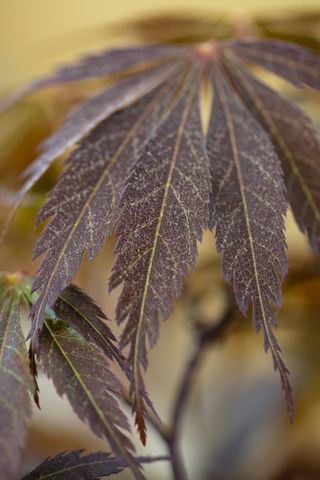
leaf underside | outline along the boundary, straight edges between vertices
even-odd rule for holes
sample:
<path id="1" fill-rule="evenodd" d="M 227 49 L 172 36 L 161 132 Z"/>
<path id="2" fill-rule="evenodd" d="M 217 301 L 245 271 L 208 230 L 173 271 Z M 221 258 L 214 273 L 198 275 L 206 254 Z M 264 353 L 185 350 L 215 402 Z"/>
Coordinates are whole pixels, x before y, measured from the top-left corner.
<path id="1" fill-rule="evenodd" d="M 88 423 L 93 432 L 98 436 L 106 439 L 117 456 L 121 458 L 134 474 L 134 478 L 143 479 L 138 460 L 133 456 L 134 448 L 127 435 L 130 429 L 127 419 L 120 407 L 116 398 L 121 392 L 121 385 L 111 371 L 106 358 L 102 353 L 100 349 L 87 341 L 63 321 L 54 324 L 51 320 L 46 320 L 40 337 L 39 354 L 39 360 L 48 377 L 52 379 L 57 391 L 60 396 L 65 395 L 76 413 L 82 421 Z"/>
<path id="2" fill-rule="evenodd" d="M 229 72 L 246 106 L 266 130 L 272 140 L 282 164 L 288 199 L 300 229 L 308 234 L 309 241 L 313 249 L 318 252 L 320 251 L 320 179 L 319 170 L 320 148 L 320 138 L 319 133 L 306 114 L 291 102 L 285 99 L 255 78 L 233 61 L 230 65 Z"/>
<path id="3" fill-rule="evenodd" d="M 58 318 L 64 321 L 75 330 L 86 340 L 93 343 L 101 349 L 107 356 L 111 360 L 116 361 L 124 372 L 129 376 L 128 368 L 126 364 L 126 360 L 119 350 L 116 344 L 116 339 L 108 325 L 106 324 L 107 318 L 100 308 L 95 304 L 93 300 L 80 289 L 74 285 L 70 285 L 61 292 L 53 307 L 55 313 Z"/>
<path id="4" fill-rule="evenodd" d="M 60 128 L 49 137 L 41 146 L 43 152 L 37 160 L 25 171 L 25 175 L 30 177 L 18 196 L 23 196 L 48 168 L 55 159 L 84 136 L 104 119 L 113 113 L 129 105 L 138 98 L 154 88 L 160 83 L 168 77 L 173 68 L 170 64 L 150 68 L 143 72 L 127 77 L 108 88 L 101 91 L 89 98 L 71 111 L 66 117 Z"/>
<path id="5" fill-rule="evenodd" d="M 132 373 L 127 360 L 120 351 L 116 339 L 111 330 L 106 324 L 107 318 L 100 308 L 96 305 L 92 299 L 76 286 L 71 284 L 60 293 L 58 298 L 53 306 L 53 310 L 58 318 L 64 321 L 81 335 L 85 339 L 101 349 L 104 354 L 111 360 L 116 362 L 130 381 L 132 378 Z M 144 400 L 153 414 L 157 417 L 157 414 L 149 397 L 144 391 Z"/>
<path id="6" fill-rule="evenodd" d="M 144 148 L 127 183 L 120 206 L 121 211 L 115 234 L 119 237 L 115 252 L 117 257 L 110 283 L 111 289 L 123 282 L 123 289 L 118 303 L 116 316 L 119 323 L 128 320 L 121 339 L 122 347 L 130 343 L 129 363 L 132 367 L 132 391 L 136 413 L 136 420 L 143 442 L 145 428 L 143 417 L 145 407 L 141 402 L 141 394 L 144 390 L 140 366 L 147 368 L 146 337 L 153 346 L 158 336 L 160 314 L 164 319 L 169 316 L 173 301 L 180 295 L 182 288 L 182 281 L 190 266 L 194 266 L 197 252 L 197 240 L 201 239 L 203 230 L 207 223 L 208 200 L 207 163 L 204 138 L 202 134 L 199 107 L 199 81 L 196 74 L 192 82 L 187 80 L 181 96 L 154 137 Z"/>
<path id="7" fill-rule="evenodd" d="M 232 42 L 232 52 L 240 58 L 244 60 L 257 65 L 278 75 L 299 88 L 306 86 L 320 90 L 320 58 L 308 50 L 299 46 L 286 42 L 274 40 L 255 40 L 245 40 Z"/>
<path id="8" fill-rule="evenodd" d="M 86 253 L 91 260 L 99 251 L 107 237 L 115 231 L 118 238 L 115 251 L 116 259 L 109 287 L 123 286 L 116 313 L 116 320 L 124 325 L 120 346 L 129 345 L 128 363 L 131 371 L 131 391 L 142 442 L 146 440 L 144 418 L 146 403 L 143 371 L 147 366 L 148 344 L 153 346 L 158 338 L 159 319 L 170 315 L 174 301 L 180 295 L 187 270 L 195 266 L 198 244 L 205 228 L 215 226 L 217 247 L 222 254 L 222 269 L 226 280 L 232 284 L 239 307 L 244 314 L 251 308 L 254 327 L 263 332 L 265 348 L 270 349 L 275 367 L 279 372 L 290 413 L 293 417 L 293 403 L 288 371 L 281 357 L 281 351 L 272 330 L 281 301 L 281 285 L 287 270 L 284 218 L 289 200 L 301 230 L 306 232 L 313 248 L 319 252 L 320 212 L 319 134 L 308 117 L 293 105 L 250 74 L 248 64 L 254 64 L 283 78 L 297 87 L 320 89 L 320 59 L 307 49 L 281 41 L 249 39 L 206 43 L 180 48 L 156 45 L 113 51 L 83 60 L 33 84 L 32 91 L 50 84 L 119 72 L 124 68 L 135 67 L 135 72 L 85 102 L 70 113 L 62 127 L 43 145 L 44 152 L 28 170 L 30 176 L 21 193 L 27 191 L 54 159 L 76 143 L 75 149 L 67 157 L 62 175 L 38 215 L 37 222 L 47 222 L 34 249 L 34 258 L 44 255 L 33 287 L 39 296 L 33 307 L 32 347 L 36 351 L 47 307 L 53 306 L 57 299 L 61 309 L 68 309 L 75 329 L 84 337 L 88 324 L 83 315 L 64 303 L 61 293 L 73 279 Z M 199 102 L 202 90 L 209 80 L 214 94 L 207 132 L 203 132 Z M 95 325 L 91 325 L 90 341 L 103 348 Z M 78 337 L 68 329 L 67 337 L 72 344 Z M 45 327 L 46 344 L 55 343 Z"/>
<path id="9" fill-rule="evenodd" d="M 24 476 L 21 480 L 44 480 L 48 478 L 53 478 L 57 480 L 99 480 L 100 478 L 121 472 L 127 466 L 120 460 L 109 455 L 111 454 L 99 452 L 85 455 L 82 450 L 61 453 L 53 457 L 47 459 L 29 473 Z"/>
<path id="10" fill-rule="evenodd" d="M 53 457 L 49 457 L 29 473 L 24 476 L 21 480 L 44 480 L 49 478 L 57 480 L 98 480 L 103 477 L 119 473 L 127 466 L 122 460 L 116 457 L 112 457 L 109 453 L 99 452 L 84 455 L 84 450 L 73 451 L 60 453 Z M 156 461 L 171 460 L 167 455 L 160 457 L 138 457 L 142 464 L 147 464 Z"/>
<path id="11" fill-rule="evenodd" d="M 212 118 L 208 135 L 208 153 L 210 160 L 212 184 L 212 200 L 214 207 L 212 213 L 212 222 L 216 227 L 217 251 L 223 253 L 222 268 L 225 279 L 232 284 L 240 310 L 246 315 L 249 306 L 252 306 L 252 316 L 254 325 L 257 331 L 263 330 L 265 350 L 271 349 L 275 367 L 279 371 L 290 414 L 293 418 L 293 399 L 288 377 L 288 371 L 280 356 L 280 348 L 272 332 L 270 327 L 276 323 L 273 305 L 279 308 L 281 301 L 281 283 L 287 271 L 286 246 L 284 235 L 284 216 L 286 212 L 286 205 L 281 168 L 278 159 L 268 136 L 238 99 L 219 70 L 215 68 L 213 72 L 214 103 L 212 109 Z"/>
<path id="12" fill-rule="evenodd" d="M 29 367 L 25 340 L 20 326 L 19 295 L 13 288 L 6 286 L 4 280 L 0 278 L 0 426 L 0 469 L 2 478 L 9 479 L 14 478 L 21 459 L 21 450 L 25 443 L 27 422 L 31 415 L 31 407 L 30 394 L 33 390 L 33 381 Z"/>
<path id="13" fill-rule="evenodd" d="M 143 143 L 153 134 L 171 96 L 172 82 L 168 81 L 154 92 L 147 95 L 127 109 L 121 111 L 103 122 L 85 138 L 81 144 L 66 161 L 66 169 L 38 216 L 37 223 L 53 217 L 42 233 L 34 249 L 34 258 L 46 252 L 46 257 L 40 268 L 38 277 L 34 283 L 33 290 L 39 290 L 39 298 L 34 306 L 35 317 L 33 328 L 35 341 L 42 322 L 46 306 L 51 306 L 61 290 L 69 284 L 81 264 L 86 250 L 90 259 L 98 253 L 105 240 L 112 232 L 124 183 Z"/>
<path id="14" fill-rule="evenodd" d="M 72 110 L 67 116 L 60 128 L 55 132 L 44 142 L 39 146 L 43 152 L 25 171 L 24 175 L 27 179 L 17 195 L 10 215 L 4 229 L 4 234 L 16 210 L 26 194 L 47 170 L 57 157 L 65 153 L 68 148 L 72 146 L 103 120 L 111 115 L 115 112 L 127 106 L 138 98 L 154 88 L 173 72 L 168 63 L 160 66 L 151 67 L 142 73 L 138 73 L 122 80 L 109 88 L 105 89 L 91 97 Z"/>
<path id="15" fill-rule="evenodd" d="M 129 69 L 146 67 L 150 64 L 168 60 L 177 57 L 185 49 L 182 47 L 178 47 L 159 45 L 156 44 L 138 47 L 109 49 L 100 53 L 86 56 L 73 64 L 62 66 L 54 73 L 39 79 L 26 86 L 12 95 L 0 103 L 0 113 L 8 108 L 24 97 L 37 91 L 44 88 L 61 84 L 93 78 L 122 73 Z"/>

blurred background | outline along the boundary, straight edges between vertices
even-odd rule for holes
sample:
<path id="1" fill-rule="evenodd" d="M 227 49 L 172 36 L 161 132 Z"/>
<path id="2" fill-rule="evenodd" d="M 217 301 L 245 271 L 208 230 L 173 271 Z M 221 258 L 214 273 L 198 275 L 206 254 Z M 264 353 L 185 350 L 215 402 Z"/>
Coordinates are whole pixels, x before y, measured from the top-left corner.
<path id="1" fill-rule="evenodd" d="M 205 354 L 191 393 L 181 435 L 183 457 L 192 480 L 287 480 L 320 479 L 320 284 L 319 265 L 289 213 L 287 221 L 290 272 L 285 283 L 283 305 L 279 317 L 278 336 L 293 377 L 297 406 L 297 418 L 292 426 L 288 420 L 278 378 L 273 371 L 271 358 L 264 354 L 261 338 L 253 332 L 249 319 L 238 317 L 223 340 Z M 56 65 L 98 48 L 144 41 L 185 42 L 227 37 L 242 34 L 281 38 L 295 41 L 320 51 L 320 0 L 252 0 L 215 2 L 211 0 L 130 1 L 86 0 L 27 0 L 0 0 L 0 97 L 36 76 L 52 70 Z M 192 319 L 194 312 L 206 322 L 216 322 L 224 308 L 225 296 L 218 258 L 215 251 L 213 234 L 207 234 L 201 246 L 197 268 L 188 278 L 183 296 L 176 306 L 170 319 L 162 325 L 160 342 L 151 353 L 147 384 L 152 400 L 161 418 L 166 422 L 170 417 L 171 407 L 184 365 L 193 351 Z M 37 154 L 37 144 L 58 126 L 66 112 L 95 88 L 97 83 L 83 82 L 75 85 L 51 89 L 24 100 L 0 117 L 0 223 L 5 220 L 19 183 L 19 175 Z M 86 426 L 78 420 L 65 400 L 59 398 L 48 380 L 40 374 L 41 411 L 35 409 L 21 471 L 30 468 L 48 456 L 64 450 L 84 448 L 90 451 L 107 449 L 105 443 L 95 438 Z M 0 270 L 24 270 L 33 273 L 37 267 L 31 263 L 31 250 L 37 234 L 33 226 L 34 215 L 57 178 L 62 163 L 58 161 L 25 200 L 0 248 Z M 111 269 L 113 241 L 111 239 L 93 263 L 84 264 L 76 280 L 101 304 L 109 317 L 113 318 L 118 292 L 107 295 L 107 279 Z M 268 80 L 307 110 L 320 127 L 320 95 L 298 91 L 268 76 Z M 166 453 L 165 445 L 150 427 L 147 447 L 138 449 L 144 455 L 157 455 Z M 168 466 L 163 463 L 146 467 L 147 479 L 163 480 L 171 478 Z M 116 478 L 131 478 L 128 473 Z"/>

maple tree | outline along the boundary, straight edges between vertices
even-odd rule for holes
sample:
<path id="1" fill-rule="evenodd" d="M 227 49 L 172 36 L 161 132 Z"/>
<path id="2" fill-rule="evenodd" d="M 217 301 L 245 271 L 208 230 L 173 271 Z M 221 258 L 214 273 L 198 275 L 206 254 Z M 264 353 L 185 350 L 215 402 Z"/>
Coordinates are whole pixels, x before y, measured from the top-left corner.
<path id="1" fill-rule="evenodd" d="M 299 88 L 320 89 L 320 58 L 311 50 L 279 40 L 242 39 L 214 41 L 185 46 L 151 45 L 109 50 L 87 57 L 31 84 L 3 102 L 2 109 L 8 108 L 24 96 L 50 86 L 118 73 L 125 74 L 111 86 L 94 94 L 70 112 L 58 130 L 42 144 L 42 153 L 26 171 L 27 178 L 17 197 L 15 208 L 57 157 L 66 154 L 63 172 L 36 217 L 36 224 L 47 222 L 34 248 L 33 258 L 43 257 L 36 277 L 3 274 L 0 281 L 1 387 L 3 391 L 1 407 L 6 414 L 2 440 L 9 437 L 9 444 L 0 453 L 0 465 L 10 478 L 12 465 L 7 450 L 13 455 L 22 445 L 30 412 L 29 391 L 37 398 L 36 370 L 39 365 L 53 381 L 60 396 L 65 394 L 77 415 L 89 424 L 95 434 L 107 440 L 117 459 L 96 453 L 83 458 L 79 452 L 58 455 L 24 478 L 47 478 L 40 475 L 62 467 L 78 469 L 85 463 L 87 471 L 77 478 L 98 478 L 129 466 L 135 478 L 144 478 L 140 459 L 135 456 L 128 420 L 118 401 L 122 394 L 122 385 L 112 372 L 111 363 L 116 362 L 124 372 L 130 385 L 130 401 L 142 443 L 146 442 L 146 416 L 155 414 L 145 386 L 144 373 L 148 365 L 148 346 L 154 346 L 159 336 L 159 320 L 169 318 L 174 302 L 182 292 L 184 278 L 196 262 L 197 246 L 205 230 L 215 228 L 217 251 L 222 253 L 222 270 L 226 281 L 232 285 L 237 305 L 244 315 L 251 309 L 254 327 L 263 333 L 265 351 L 270 350 L 275 369 L 279 372 L 290 418 L 294 418 L 294 401 L 288 370 L 273 331 L 281 301 L 281 286 L 288 269 L 283 220 L 289 203 L 301 230 L 306 233 L 313 249 L 319 253 L 320 241 L 320 136 L 310 119 L 294 104 L 260 81 L 251 67 L 256 65 L 277 75 Z M 122 285 L 115 320 L 124 325 L 119 346 L 100 308 L 79 288 L 71 284 L 86 254 L 93 260 L 112 231 L 116 233 L 115 261 L 109 284 L 110 290 Z M 27 352 L 19 321 L 22 301 L 29 308 L 33 326 L 29 334 L 32 372 L 28 368 Z M 209 113 L 207 120 L 200 106 L 202 95 L 208 101 Z M 16 419 L 9 413 L 13 390 Z M 213 335 L 211 330 L 201 337 L 204 344 Z M 127 358 L 121 351 L 129 346 Z"/>

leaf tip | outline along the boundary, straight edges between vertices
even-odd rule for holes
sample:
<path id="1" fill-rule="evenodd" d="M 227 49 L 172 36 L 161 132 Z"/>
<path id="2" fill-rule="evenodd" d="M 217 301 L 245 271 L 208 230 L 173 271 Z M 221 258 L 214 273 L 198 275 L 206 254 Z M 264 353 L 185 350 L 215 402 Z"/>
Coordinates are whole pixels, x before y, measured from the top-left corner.
<path id="1" fill-rule="evenodd" d="M 135 393 L 134 395 L 133 393 L 133 400 L 132 407 L 133 411 L 135 414 L 135 426 L 136 426 L 139 437 L 142 444 L 144 446 L 146 445 L 147 437 L 147 429 L 145 419 L 146 408 L 144 404 L 144 397 L 139 394 Z"/>
<path id="2" fill-rule="evenodd" d="M 147 430 L 145 421 L 144 417 L 144 413 L 142 409 L 136 411 L 135 422 L 136 427 L 139 434 L 140 440 L 143 446 L 147 445 L 146 444 L 147 438 Z"/>
<path id="3" fill-rule="evenodd" d="M 281 357 L 278 351 L 273 350 L 272 353 L 274 364 L 275 371 L 279 372 L 282 389 L 286 403 L 287 411 L 291 423 L 295 422 L 296 411 L 296 407 L 295 403 L 294 392 L 289 378 L 291 374 L 283 359 Z"/>
<path id="4" fill-rule="evenodd" d="M 34 384 L 33 398 L 35 403 L 40 410 L 40 405 L 39 392 L 39 388 L 37 380 L 37 366 L 35 358 L 35 354 L 30 344 L 28 355 L 29 359 L 30 370 L 32 375 L 32 376 Z"/>

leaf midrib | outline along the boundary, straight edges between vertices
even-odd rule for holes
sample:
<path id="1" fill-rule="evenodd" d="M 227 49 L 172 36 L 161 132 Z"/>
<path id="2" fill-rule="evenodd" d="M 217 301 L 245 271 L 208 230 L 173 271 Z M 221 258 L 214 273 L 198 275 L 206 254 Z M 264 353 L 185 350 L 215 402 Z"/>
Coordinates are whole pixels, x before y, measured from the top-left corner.
<path id="1" fill-rule="evenodd" d="M 139 391 L 140 381 L 139 356 L 139 349 L 141 333 L 143 324 L 145 307 L 150 285 L 150 279 L 151 275 L 161 227 L 164 214 L 167 205 L 167 201 L 172 178 L 184 132 L 184 128 L 192 105 L 194 95 L 198 82 L 194 80 L 194 86 L 190 91 L 178 130 L 176 142 L 171 161 L 169 165 L 169 169 L 162 202 L 152 247 L 150 259 L 147 272 L 138 321 L 133 344 L 133 366 L 132 370 L 133 374 L 133 381 L 135 393 L 135 400 L 137 409 L 139 409 L 138 405 L 140 404 L 140 395 Z"/>
<path id="2" fill-rule="evenodd" d="M 84 321 L 90 325 L 90 326 L 95 332 L 98 335 L 111 351 L 111 352 L 114 356 L 116 359 L 116 352 L 112 349 L 114 349 L 114 344 L 113 346 L 111 340 L 109 341 L 104 337 L 96 326 L 91 322 L 90 318 L 86 315 L 80 310 L 72 303 L 61 294 L 59 296 L 61 300 L 67 304 L 71 309 L 75 311 L 78 315 L 82 317 Z M 101 322 L 103 321 L 99 319 Z"/>
<path id="3" fill-rule="evenodd" d="M 237 174 L 242 202 L 247 231 L 249 239 L 252 261 L 253 261 L 254 275 L 256 284 L 260 307 L 261 308 L 264 330 L 268 340 L 268 343 L 275 357 L 278 358 L 278 352 L 275 350 L 269 330 L 269 326 L 266 318 L 264 304 L 261 292 L 260 283 L 253 238 L 252 234 L 248 208 L 241 168 L 241 164 L 238 151 L 236 137 L 232 117 L 224 91 L 218 73 L 216 83 L 225 117 L 230 139 L 231 147 Z"/>

